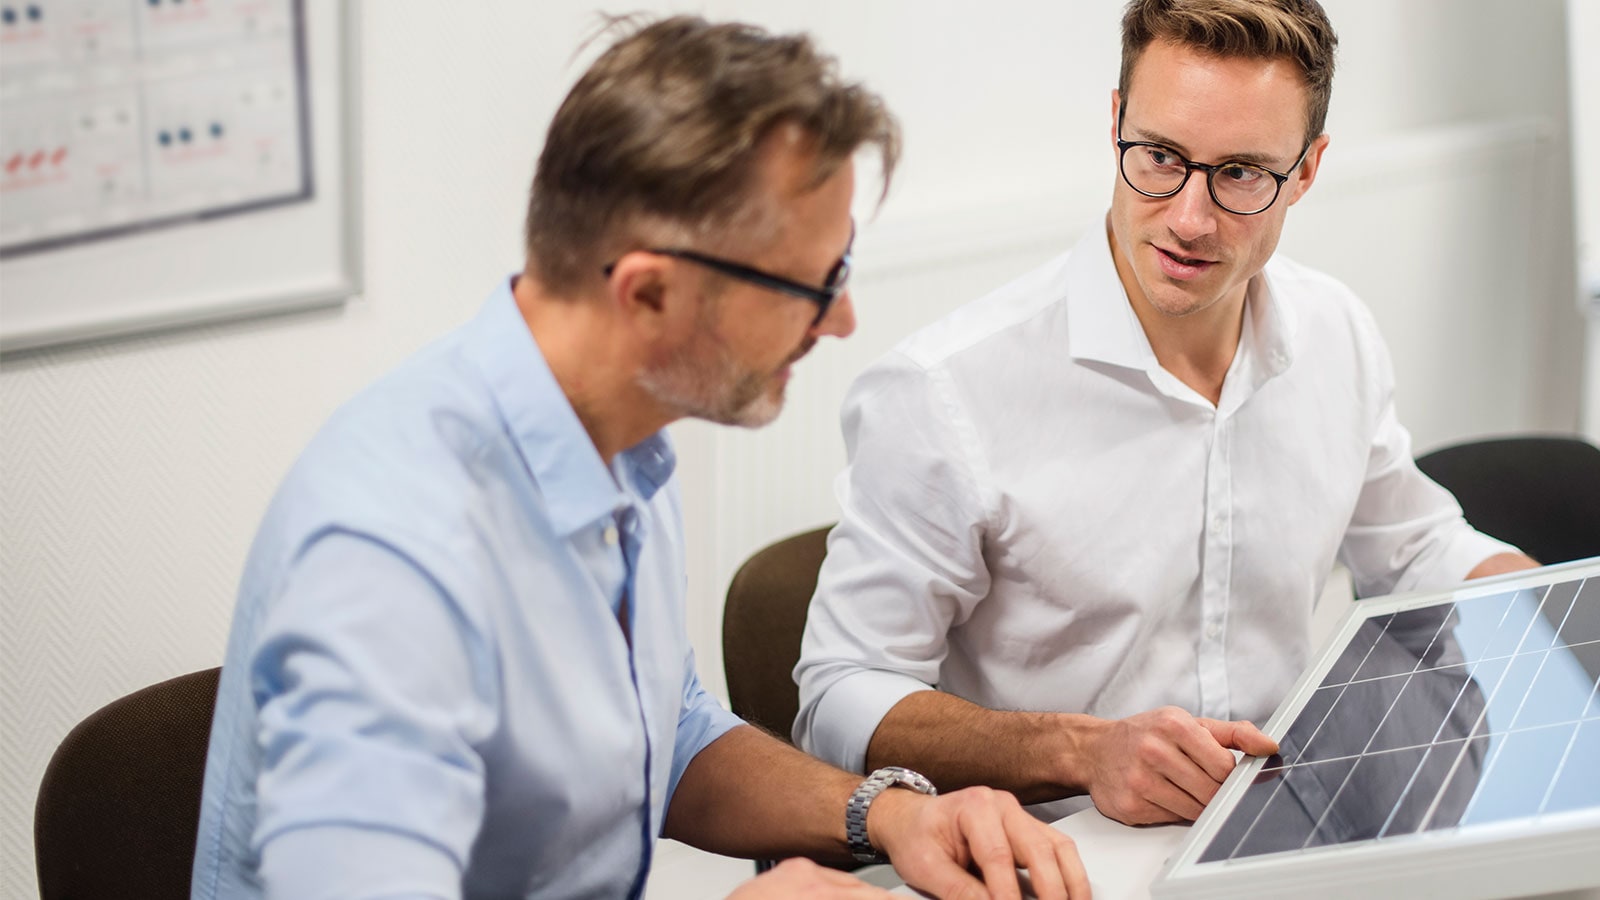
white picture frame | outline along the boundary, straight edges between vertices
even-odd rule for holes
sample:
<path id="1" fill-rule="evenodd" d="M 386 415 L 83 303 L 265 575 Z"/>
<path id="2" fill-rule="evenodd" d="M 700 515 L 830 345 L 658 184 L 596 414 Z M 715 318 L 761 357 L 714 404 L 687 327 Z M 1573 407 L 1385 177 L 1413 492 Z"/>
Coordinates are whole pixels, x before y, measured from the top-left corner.
<path id="1" fill-rule="evenodd" d="M 192 215 L 113 233 L 86 233 L 85 238 L 0 258 L 0 352 L 13 353 L 243 317 L 339 304 L 359 293 L 361 283 L 358 97 L 359 48 L 356 4 L 334 0 L 291 0 L 303 26 L 299 43 L 304 157 L 310 163 L 306 189 L 290 202 L 269 203 L 212 215 Z"/>

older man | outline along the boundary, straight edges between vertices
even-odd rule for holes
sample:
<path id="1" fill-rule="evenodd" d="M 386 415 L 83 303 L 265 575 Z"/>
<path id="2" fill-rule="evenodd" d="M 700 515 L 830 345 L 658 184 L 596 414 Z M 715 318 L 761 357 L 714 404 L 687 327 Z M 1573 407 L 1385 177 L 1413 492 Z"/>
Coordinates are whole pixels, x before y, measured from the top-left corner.
<path id="1" fill-rule="evenodd" d="M 1018 896 L 1018 864 L 1044 897 L 1088 893 L 1072 844 L 1026 815 L 1012 797 L 985 789 L 935 797 L 922 776 L 890 767 L 865 780 L 816 761 L 732 717 L 700 688 L 684 628 L 683 532 L 666 424 L 686 416 L 755 427 L 778 414 L 792 366 L 823 336 L 846 337 L 855 325 L 848 291 L 854 151 L 875 144 L 892 172 L 898 131 L 877 96 L 840 79 L 805 38 L 676 17 L 631 32 L 606 51 L 574 87 L 554 119 L 534 177 L 524 270 L 499 282 L 476 318 L 416 356 L 338 411 L 293 468 L 265 516 L 244 574 L 214 719 L 193 881 L 195 898 L 639 896 L 660 833 L 725 854 L 890 857 L 908 882 L 941 895 L 980 888 L 973 866 L 995 896 Z M 872 892 L 845 874 L 796 861 L 743 887 L 748 896 Z"/>

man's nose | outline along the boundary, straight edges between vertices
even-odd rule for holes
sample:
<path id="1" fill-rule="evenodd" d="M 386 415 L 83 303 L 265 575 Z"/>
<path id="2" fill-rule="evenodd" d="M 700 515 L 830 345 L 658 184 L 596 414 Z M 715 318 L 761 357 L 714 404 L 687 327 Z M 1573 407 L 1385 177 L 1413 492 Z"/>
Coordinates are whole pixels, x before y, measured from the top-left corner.
<path id="1" fill-rule="evenodd" d="M 1197 239 L 1215 231 L 1218 211 L 1210 195 L 1205 172 L 1193 171 L 1182 189 L 1175 195 L 1167 199 L 1166 221 L 1173 234 L 1185 241 Z"/>
<path id="2" fill-rule="evenodd" d="M 832 302 L 823 318 L 812 326 L 812 332 L 817 336 L 828 335 L 843 339 L 853 333 L 856 327 L 856 321 L 851 292 L 847 287 Z"/>

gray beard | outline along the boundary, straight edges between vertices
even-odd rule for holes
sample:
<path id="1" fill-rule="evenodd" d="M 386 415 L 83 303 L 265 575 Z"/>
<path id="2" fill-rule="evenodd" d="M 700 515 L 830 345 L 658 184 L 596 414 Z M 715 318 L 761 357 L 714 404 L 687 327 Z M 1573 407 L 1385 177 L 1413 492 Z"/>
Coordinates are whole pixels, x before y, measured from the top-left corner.
<path id="1" fill-rule="evenodd" d="M 742 370 L 724 345 L 711 340 L 703 334 L 694 346 L 663 365 L 647 368 L 637 376 L 637 383 L 650 396 L 680 416 L 698 418 L 720 424 L 757 428 L 775 421 L 783 406 L 782 393 L 772 394 L 770 377 Z"/>

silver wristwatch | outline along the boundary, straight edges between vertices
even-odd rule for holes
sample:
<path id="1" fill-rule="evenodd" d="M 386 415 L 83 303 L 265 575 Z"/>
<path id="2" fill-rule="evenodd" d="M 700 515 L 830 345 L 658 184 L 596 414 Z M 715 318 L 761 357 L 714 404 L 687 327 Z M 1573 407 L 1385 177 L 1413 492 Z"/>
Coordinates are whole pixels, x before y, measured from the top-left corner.
<path id="1" fill-rule="evenodd" d="M 890 786 L 900 785 L 930 796 L 938 794 L 935 786 L 924 776 L 907 768 L 890 766 L 875 770 L 859 785 L 849 798 L 846 809 L 846 829 L 848 846 L 856 860 L 865 863 L 887 863 L 887 858 L 873 847 L 868 838 L 866 822 L 868 810 L 876 797 Z"/>

